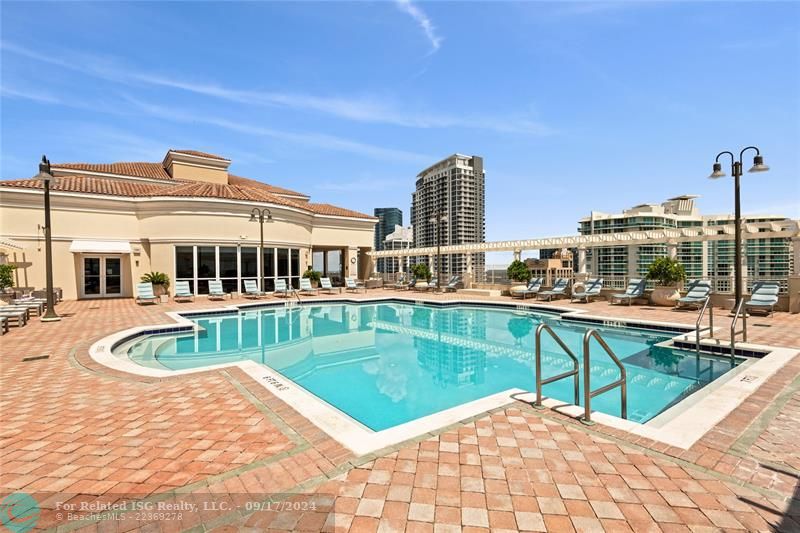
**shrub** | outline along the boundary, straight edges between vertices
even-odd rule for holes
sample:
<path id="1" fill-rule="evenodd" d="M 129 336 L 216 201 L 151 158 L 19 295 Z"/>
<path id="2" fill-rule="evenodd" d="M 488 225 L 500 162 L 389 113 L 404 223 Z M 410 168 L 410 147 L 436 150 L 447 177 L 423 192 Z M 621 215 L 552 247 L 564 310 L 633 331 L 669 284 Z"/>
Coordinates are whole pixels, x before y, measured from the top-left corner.
<path id="1" fill-rule="evenodd" d="M 656 281 L 657 285 L 664 286 L 671 286 L 686 279 L 686 274 L 684 266 L 678 261 L 669 257 L 659 257 L 650 264 L 647 275 L 647 279 Z"/>
<path id="2" fill-rule="evenodd" d="M 519 260 L 515 260 L 507 267 L 507 274 L 509 279 L 513 281 L 520 282 L 526 282 L 530 280 L 531 274 L 525 263 Z"/>
<path id="3" fill-rule="evenodd" d="M 17 268 L 16 265 L 6 264 L 0 264 L 0 290 L 14 286 L 13 271 Z"/>
<path id="4" fill-rule="evenodd" d="M 321 272 L 312 270 L 310 267 L 309 269 L 304 272 L 302 276 L 303 278 L 307 278 L 311 281 L 314 282 L 319 282 L 321 278 Z"/>
<path id="5" fill-rule="evenodd" d="M 411 266 L 411 271 L 415 278 L 427 281 L 429 281 L 431 277 L 431 273 L 429 268 L 427 264 L 423 263 L 418 263 Z"/>
<path id="6" fill-rule="evenodd" d="M 148 282 L 153 284 L 154 286 L 159 285 L 163 286 L 165 289 L 169 287 L 170 281 L 168 275 L 164 273 L 158 272 L 152 272 L 144 274 L 141 278 L 141 282 Z"/>

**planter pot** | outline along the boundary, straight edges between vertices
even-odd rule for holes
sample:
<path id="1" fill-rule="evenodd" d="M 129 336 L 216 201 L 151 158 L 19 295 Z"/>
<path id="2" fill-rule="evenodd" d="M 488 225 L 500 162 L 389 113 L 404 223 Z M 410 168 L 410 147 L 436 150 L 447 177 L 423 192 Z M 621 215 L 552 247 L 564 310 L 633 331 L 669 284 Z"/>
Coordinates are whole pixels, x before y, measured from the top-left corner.
<path id="1" fill-rule="evenodd" d="M 651 293 L 651 303 L 660 306 L 674 306 L 676 301 L 680 298 L 680 294 L 676 286 L 666 287 L 657 286 Z"/>
<path id="2" fill-rule="evenodd" d="M 169 303 L 169 296 L 166 294 L 161 294 L 163 295 L 159 295 L 160 301 L 162 303 Z"/>
<path id="3" fill-rule="evenodd" d="M 158 285 L 154 284 L 153 287 L 153 291 L 155 296 L 159 296 L 166 295 L 167 293 L 167 289 L 162 285 Z"/>

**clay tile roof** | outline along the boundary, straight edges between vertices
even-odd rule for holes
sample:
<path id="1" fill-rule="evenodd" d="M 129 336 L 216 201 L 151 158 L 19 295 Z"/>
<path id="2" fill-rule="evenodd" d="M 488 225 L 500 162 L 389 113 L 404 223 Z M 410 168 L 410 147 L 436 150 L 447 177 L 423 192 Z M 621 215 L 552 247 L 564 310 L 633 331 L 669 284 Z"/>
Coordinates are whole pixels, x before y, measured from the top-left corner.
<path id="1" fill-rule="evenodd" d="M 325 203 L 308 203 L 303 205 L 317 214 L 358 218 L 365 218 L 369 219 L 374 218 L 373 216 L 348 209 Z"/>
<path id="2" fill-rule="evenodd" d="M 51 190 L 55 191 L 76 192 L 107 195 L 135 197 L 148 195 L 155 189 L 165 187 L 161 185 L 141 182 L 127 181 L 99 177 L 79 175 L 71 175 L 56 178 L 55 184 L 51 185 Z M 41 179 L 21 179 L 17 180 L 0 181 L 0 186 L 40 189 L 44 187 Z"/>
<path id="3" fill-rule="evenodd" d="M 308 198 L 309 196 L 306 194 L 285 188 L 265 183 L 252 179 L 234 175 L 229 173 L 229 184 L 234 185 L 240 185 L 257 188 L 262 188 L 274 194 L 296 196 Z"/>
<path id="4" fill-rule="evenodd" d="M 51 165 L 56 172 L 59 168 L 65 169 L 80 170 L 137 177 L 156 179 L 173 180 L 161 163 L 141 162 L 117 162 L 113 163 L 60 163 Z"/>
<path id="5" fill-rule="evenodd" d="M 181 150 L 171 149 L 168 151 L 172 152 L 190 155 L 220 160 L 229 161 L 229 159 L 218 155 L 203 152 L 194 150 Z"/>

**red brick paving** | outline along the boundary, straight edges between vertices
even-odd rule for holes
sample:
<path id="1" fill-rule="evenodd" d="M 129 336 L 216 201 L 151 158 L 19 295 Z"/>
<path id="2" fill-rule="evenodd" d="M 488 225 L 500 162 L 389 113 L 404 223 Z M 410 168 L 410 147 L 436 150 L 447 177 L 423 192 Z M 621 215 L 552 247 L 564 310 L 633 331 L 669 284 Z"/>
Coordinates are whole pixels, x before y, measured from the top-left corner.
<path id="1" fill-rule="evenodd" d="M 238 517 L 217 510 L 188 514 L 178 522 L 150 524 L 165 529 L 181 530 L 219 519 L 227 526 L 290 531 L 330 529 L 356 531 L 480 531 L 525 530 L 578 531 L 763 530 L 800 528 L 799 501 L 792 500 L 798 456 L 791 437 L 800 427 L 797 390 L 766 423 L 744 454 L 737 447 L 748 428 L 780 394 L 786 395 L 800 371 L 798 357 L 687 452 L 596 425 L 590 431 L 557 413 L 512 406 L 419 442 L 408 444 L 351 469 L 350 453 L 236 368 L 156 381 L 102 368 L 85 354 L 90 341 L 132 325 L 169 322 L 163 311 L 218 306 L 199 297 L 197 303 L 139 307 L 129 300 L 65 302 L 57 307 L 66 319 L 54 324 L 31 323 L 2 337 L 2 394 L 0 398 L 0 492 L 80 491 L 92 499 L 114 499 L 120 494 L 143 496 L 189 485 L 191 494 L 169 498 L 198 501 L 208 492 L 220 501 L 263 499 L 265 494 L 291 490 L 305 494 L 294 499 L 307 504 L 313 493 L 318 507 L 288 512 L 261 511 Z M 765 329 L 751 326 L 753 342 L 798 346 L 798 316 L 776 312 Z M 597 303 L 570 306 L 601 314 L 691 323 L 692 314 Z M 102 526 L 120 531 L 147 523 L 103 522 Z M 46 509 L 38 526 L 56 524 L 54 512 Z M 22 363 L 22 357 L 45 354 L 50 358 Z M 393 291 L 369 292 L 367 296 L 389 296 Z M 788 467 L 776 473 L 770 462 Z"/>

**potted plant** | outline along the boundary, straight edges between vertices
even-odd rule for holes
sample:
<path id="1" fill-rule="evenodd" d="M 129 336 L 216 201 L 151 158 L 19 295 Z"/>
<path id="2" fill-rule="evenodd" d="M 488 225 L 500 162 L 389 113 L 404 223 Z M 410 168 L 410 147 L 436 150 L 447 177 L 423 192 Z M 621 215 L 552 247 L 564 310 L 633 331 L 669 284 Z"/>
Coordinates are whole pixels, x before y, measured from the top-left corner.
<path id="1" fill-rule="evenodd" d="M 160 272 L 152 272 L 144 274 L 141 278 L 141 281 L 146 283 L 148 282 L 153 285 L 154 296 L 161 297 L 162 301 L 164 296 L 168 296 L 168 290 L 170 283 L 168 275 Z"/>
<path id="2" fill-rule="evenodd" d="M 6 264 L 0 264 L 0 290 L 4 291 L 9 288 L 13 287 L 14 283 L 13 275 L 13 271 L 17 268 L 16 265 Z"/>
<path id="3" fill-rule="evenodd" d="M 651 301 L 654 305 L 667 306 L 673 306 L 676 300 L 680 298 L 680 294 L 677 285 L 686 279 L 686 273 L 683 265 L 678 261 L 669 257 L 661 257 L 654 260 L 649 267 L 647 275 L 647 280 L 652 280 L 656 282 L 656 286 L 651 295 Z"/>
<path id="4" fill-rule="evenodd" d="M 411 272 L 417 280 L 423 280 L 427 282 L 431 279 L 431 273 L 429 268 L 427 264 L 423 263 L 418 263 L 411 266 Z"/>
<path id="5" fill-rule="evenodd" d="M 526 264 L 519 260 L 514 260 L 507 268 L 507 275 L 509 279 L 513 283 L 527 284 L 531 277 L 531 273 Z"/>
<path id="6" fill-rule="evenodd" d="M 302 278 L 309 278 L 312 287 L 318 288 L 321 277 L 321 273 L 318 271 L 314 271 L 310 266 L 303 274 Z"/>

